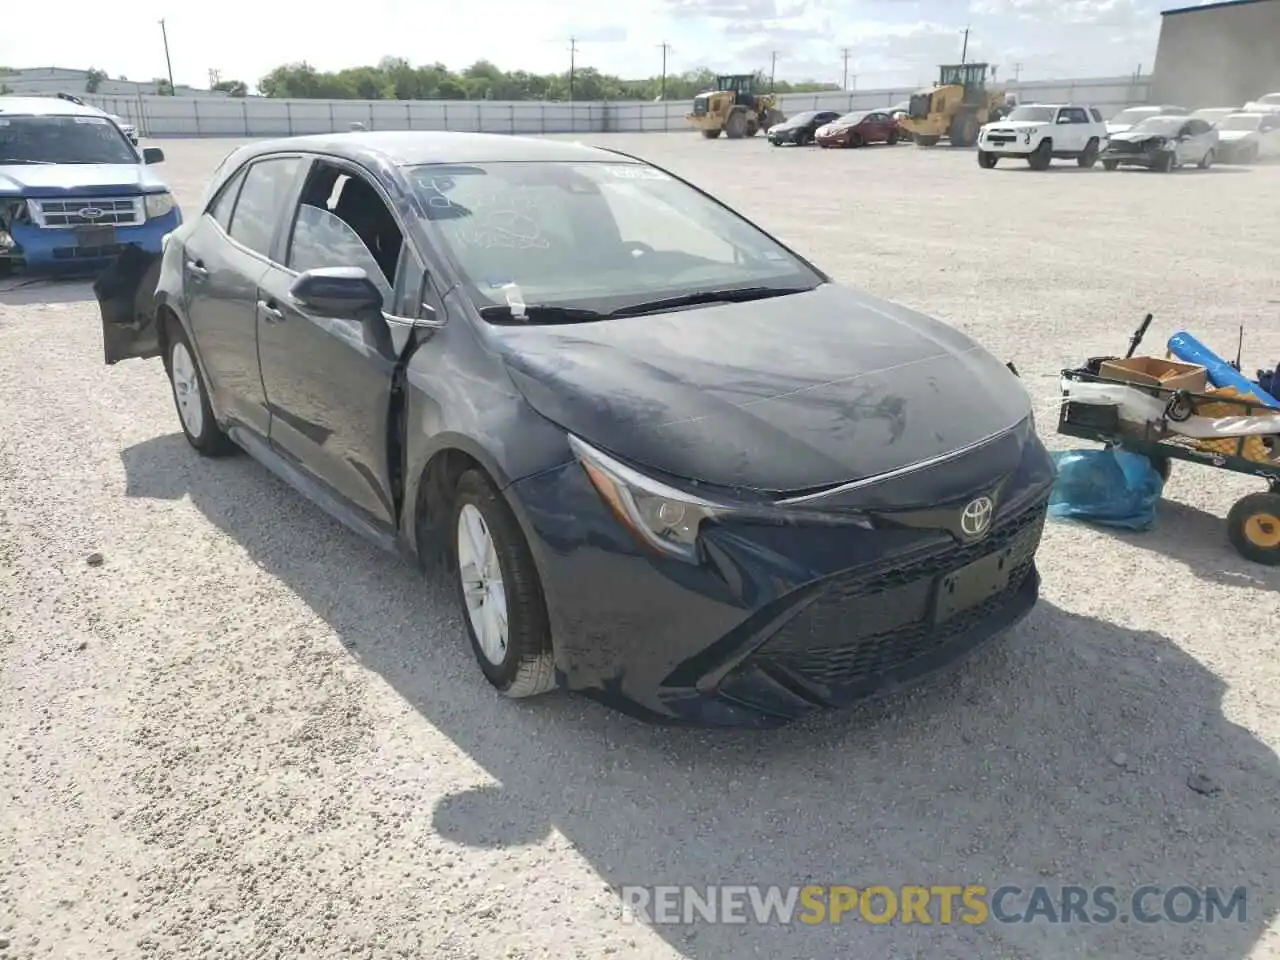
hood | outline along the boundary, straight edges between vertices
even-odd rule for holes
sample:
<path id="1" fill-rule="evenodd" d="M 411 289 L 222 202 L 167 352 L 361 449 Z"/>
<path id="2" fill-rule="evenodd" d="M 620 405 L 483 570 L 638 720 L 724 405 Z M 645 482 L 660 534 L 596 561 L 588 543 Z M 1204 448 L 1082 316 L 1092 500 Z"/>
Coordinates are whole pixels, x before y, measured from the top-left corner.
<path id="1" fill-rule="evenodd" d="M 1247 130 L 1220 130 L 1218 132 L 1220 142 L 1238 142 L 1257 137 L 1257 131 Z"/>
<path id="2" fill-rule="evenodd" d="M 69 195 L 95 195 L 99 196 L 130 195 L 167 190 L 166 183 L 141 162 L 134 164 L 100 164 L 0 165 L 0 193 L 19 193 L 26 196 L 41 197 L 57 197 Z"/>
<path id="3" fill-rule="evenodd" d="M 1024 420 L 1030 414 L 1030 398 L 1019 380 L 999 361 L 959 331 L 904 308 L 833 283 L 803 294 L 587 324 L 491 328 L 516 385 L 539 414 L 615 455 L 668 475 L 723 487 L 776 493 L 810 490 L 879 475 L 973 445 Z"/>
<path id="4" fill-rule="evenodd" d="M 1018 121 L 1000 120 L 989 123 L 985 128 L 990 129 L 999 128 L 1022 132 L 1034 130 L 1047 125 L 1053 125 L 1046 121 Z"/>
<path id="5" fill-rule="evenodd" d="M 1168 135 L 1155 133 L 1147 130 L 1138 131 L 1127 128 L 1123 132 L 1110 134 L 1109 139 L 1113 141 L 1133 143 L 1143 142 L 1147 140 L 1158 139 L 1168 140 L 1172 138 Z"/>
<path id="6" fill-rule="evenodd" d="M 1116 123 L 1108 121 L 1106 124 L 1106 129 L 1109 135 L 1113 135 L 1127 132 L 1132 129 L 1133 124 L 1125 123 Z"/>
<path id="7" fill-rule="evenodd" d="M 1280 104 L 1272 103 L 1263 103 L 1259 101 L 1252 101 L 1245 104 L 1240 112 L 1251 113 L 1273 113 L 1280 112 Z"/>

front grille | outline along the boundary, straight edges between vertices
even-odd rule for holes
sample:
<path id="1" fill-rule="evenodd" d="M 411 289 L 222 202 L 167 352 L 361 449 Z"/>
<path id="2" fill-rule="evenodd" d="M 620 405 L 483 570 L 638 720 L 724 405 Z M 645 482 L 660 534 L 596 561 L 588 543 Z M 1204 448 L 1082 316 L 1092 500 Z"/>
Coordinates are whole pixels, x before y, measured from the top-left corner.
<path id="1" fill-rule="evenodd" d="M 1014 597 L 1030 573 L 1044 527 L 1047 506 L 1041 502 L 1000 524 L 980 543 L 950 547 L 897 568 L 870 575 L 853 572 L 832 577 L 820 596 L 780 629 L 748 659 L 771 661 L 807 684 L 838 686 L 871 680 L 936 651 L 991 616 Z M 1004 589 L 937 625 L 932 622 L 934 595 L 940 577 L 1009 548 L 1009 583 Z"/>
<path id="2" fill-rule="evenodd" d="M 52 252 L 54 259 L 63 261 L 72 260 L 87 260 L 102 259 L 119 256 L 130 244 L 116 243 L 96 246 L 62 247 L 54 248 Z"/>
<path id="3" fill-rule="evenodd" d="M 1015 142 L 1016 136 L 1006 133 L 990 133 L 987 138 L 988 142 L 995 144 L 1010 144 Z"/>
<path id="4" fill-rule="evenodd" d="M 143 197 L 110 197 L 100 198 L 43 199 L 27 201 L 36 225 L 48 228 L 66 228 L 92 226 L 131 226 L 146 223 Z"/>
<path id="5" fill-rule="evenodd" d="M 1129 141 L 1116 141 L 1112 140 L 1109 145 L 1109 152 L 1123 154 L 1139 154 L 1145 152 L 1147 147 L 1145 143 L 1141 143 Z"/>

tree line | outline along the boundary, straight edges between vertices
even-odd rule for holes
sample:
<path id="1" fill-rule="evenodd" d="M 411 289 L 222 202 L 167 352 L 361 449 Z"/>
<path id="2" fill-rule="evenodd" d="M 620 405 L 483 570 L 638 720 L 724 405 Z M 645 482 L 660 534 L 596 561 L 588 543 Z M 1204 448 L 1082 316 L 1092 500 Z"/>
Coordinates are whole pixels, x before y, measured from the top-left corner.
<path id="1" fill-rule="evenodd" d="M 439 63 L 415 67 L 403 58 L 384 57 L 377 65 L 353 67 L 333 72 L 320 71 L 305 62 L 280 65 L 258 81 L 258 92 L 267 97 L 300 99 L 565 101 L 654 100 L 664 95 L 667 100 L 686 100 L 715 85 L 716 72 L 705 68 L 670 75 L 628 80 L 587 67 L 557 74 L 540 74 L 523 71 L 504 71 L 484 59 L 456 73 Z M 783 93 L 810 92 L 839 89 L 837 84 L 809 82 L 797 83 L 778 81 L 772 85 L 766 73 L 755 71 L 759 89 Z"/>

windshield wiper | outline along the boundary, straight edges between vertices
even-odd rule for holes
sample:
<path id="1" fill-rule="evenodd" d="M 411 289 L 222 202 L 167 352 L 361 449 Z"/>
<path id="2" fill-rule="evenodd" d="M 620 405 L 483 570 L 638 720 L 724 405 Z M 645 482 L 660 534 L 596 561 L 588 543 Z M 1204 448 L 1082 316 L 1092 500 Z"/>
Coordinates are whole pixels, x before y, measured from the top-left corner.
<path id="1" fill-rule="evenodd" d="M 769 287 L 758 286 L 753 287 L 698 291 L 683 295 L 642 302 L 622 307 L 610 312 L 607 316 L 616 317 L 637 316 L 685 307 L 706 304 L 745 302 L 806 292 L 813 288 L 805 287 Z"/>
<path id="2" fill-rule="evenodd" d="M 479 312 L 482 318 L 489 322 L 506 325 L 571 323 L 596 321 L 606 319 L 611 315 L 588 309 L 551 305 L 532 304 L 524 307 L 522 316 L 516 314 L 509 305 L 494 305 L 481 308 Z"/>
<path id="3" fill-rule="evenodd" d="M 4 158 L 0 157 L 0 165 L 25 165 L 29 164 L 34 165 L 56 165 L 54 161 L 40 160 L 20 158 Z"/>

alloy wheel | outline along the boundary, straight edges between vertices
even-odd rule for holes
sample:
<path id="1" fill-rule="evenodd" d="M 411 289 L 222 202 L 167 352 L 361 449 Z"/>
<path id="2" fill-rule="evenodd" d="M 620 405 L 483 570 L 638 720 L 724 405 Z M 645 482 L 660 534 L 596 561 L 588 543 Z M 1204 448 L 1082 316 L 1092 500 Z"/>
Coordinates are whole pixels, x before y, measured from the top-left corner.
<path id="1" fill-rule="evenodd" d="M 509 618 L 505 586 L 497 549 L 482 512 L 471 503 L 463 505 L 458 515 L 457 556 L 467 614 L 481 652 L 490 663 L 496 666 L 503 663 L 507 655 L 509 632 Z"/>
<path id="2" fill-rule="evenodd" d="M 185 343 L 179 341 L 174 343 L 171 355 L 171 375 L 172 385 L 181 420 L 189 435 L 197 439 L 202 435 L 204 428 L 204 414 L 202 389 L 196 365 Z"/>

